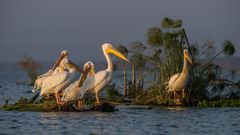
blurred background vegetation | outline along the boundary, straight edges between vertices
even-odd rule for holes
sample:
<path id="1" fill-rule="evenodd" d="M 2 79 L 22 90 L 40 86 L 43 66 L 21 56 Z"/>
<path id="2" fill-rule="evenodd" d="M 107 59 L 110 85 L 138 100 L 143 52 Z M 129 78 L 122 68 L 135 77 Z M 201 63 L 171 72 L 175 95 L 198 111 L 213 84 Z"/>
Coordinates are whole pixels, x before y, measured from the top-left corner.
<path id="1" fill-rule="evenodd" d="M 34 85 L 35 81 L 37 78 L 39 74 L 39 70 L 42 66 L 41 64 L 35 61 L 32 57 L 28 56 L 25 56 L 17 63 L 19 67 L 25 71 L 29 77 L 29 79 L 28 84 L 30 85 Z"/>

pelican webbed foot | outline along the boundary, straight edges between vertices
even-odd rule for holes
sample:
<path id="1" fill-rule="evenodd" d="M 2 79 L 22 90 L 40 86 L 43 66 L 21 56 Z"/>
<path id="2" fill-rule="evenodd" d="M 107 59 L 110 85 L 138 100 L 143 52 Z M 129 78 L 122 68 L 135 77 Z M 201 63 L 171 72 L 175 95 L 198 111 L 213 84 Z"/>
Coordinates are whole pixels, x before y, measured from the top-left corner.
<path id="1" fill-rule="evenodd" d="M 100 100 L 99 93 L 97 91 L 96 96 L 96 100 L 95 104 L 98 105 L 101 103 Z"/>
<path id="2" fill-rule="evenodd" d="M 61 101 L 61 91 L 55 93 L 56 103 L 59 105 L 61 105 L 65 103 Z"/>
<path id="3" fill-rule="evenodd" d="M 82 111 L 84 106 L 83 100 L 77 100 L 73 102 L 72 107 L 77 110 L 80 111 Z"/>
<path id="4" fill-rule="evenodd" d="M 82 110 L 84 106 L 84 104 L 83 100 L 77 100 L 77 106 L 78 110 Z"/>

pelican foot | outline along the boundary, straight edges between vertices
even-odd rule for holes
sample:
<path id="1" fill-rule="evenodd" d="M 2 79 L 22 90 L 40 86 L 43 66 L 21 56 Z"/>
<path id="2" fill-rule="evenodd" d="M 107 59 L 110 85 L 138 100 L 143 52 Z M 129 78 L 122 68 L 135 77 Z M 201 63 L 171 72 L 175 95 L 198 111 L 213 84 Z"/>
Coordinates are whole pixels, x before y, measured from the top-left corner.
<path id="1" fill-rule="evenodd" d="M 94 103 L 96 104 L 94 105 L 100 105 L 102 103 L 99 101 Z"/>
<path id="2" fill-rule="evenodd" d="M 84 106 L 84 104 L 82 100 L 78 100 L 77 102 L 77 106 L 78 110 L 82 110 Z"/>
<path id="3" fill-rule="evenodd" d="M 65 103 L 65 102 L 60 100 L 60 102 L 59 100 L 57 104 L 60 105 L 64 105 Z"/>

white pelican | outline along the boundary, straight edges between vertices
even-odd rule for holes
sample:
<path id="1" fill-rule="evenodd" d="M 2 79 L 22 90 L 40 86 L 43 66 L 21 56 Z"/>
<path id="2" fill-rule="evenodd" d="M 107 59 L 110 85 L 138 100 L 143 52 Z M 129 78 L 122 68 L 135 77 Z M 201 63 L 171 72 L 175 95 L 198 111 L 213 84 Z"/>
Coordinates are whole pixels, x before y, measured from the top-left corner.
<path id="1" fill-rule="evenodd" d="M 59 66 L 61 70 L 57 73 L 50 76 L 43 80 L 42 87 L 40 94 L 40 96 L 42 96 L 48 94 L 55 93 L 55 95 L 57 103 L 59 103 L 60 99 L 59 96 L 59 92 L 61 92 L 63 90 L 76 80 L 77 80 L 78 75 L 77 71 L 84 73 L 84 71 L 79 67 L 73 63 L 68 59 L 68 55 L 64 56 L 66 57 L 62 57 L 58 60 L 61 61 Z"/>
<path id="2" fill-rule="evenodd" d="M 35 92 L 36 90 L 40 90 L 42 86 L 43 80 L 50 76 L 59 72 L 63 69 L 63 67 L 59 67 L 59 63 L 61 62 L 61 58 L 64 57 L 66 57 L 68 54 L 69 53 L 65 50 L 63 50 L 60 55 L 58 59 L 55 63 L 53 67 L 46 73 L 39 76 L 38 77 L 35 81 L 34 86 L 32 92 Z"/>
<path id="3" fill-rule="evenodd" d="M 84 98 L 84 95 L 88 93 L 93 94 L 95 93 L 96 97 L 96 103 L 100 103 L 99 94 L 104 87 L 108 85 L 112 78 L 113 73 L 113 65 L 111 60 L 109 56 L 109 53 L 115 54 L 115 55 L 124 60 L 128 62 L 129 62 L 127 58 L 125 58 L 122 54 L 112 47 L 112 45 L 108 43 L 106 43 L 102 45 L 102 49 L 104 54 L 107 61 L 108 66 L 106 70 L 98 71 L 100 72 L 95 73 L 95 75 L 87 77 L 85 81 L 81 81 L 82 77 L 81 77 L 79 81 L 77 81 L 71 85 L 71 86 L 66 89 L 61 101 L 66 102 L 80 100 Z M 78 83 L 82 83 L 82 85 L 80 84 Z"/>
<path id="4" fill-rule="evenodd" d="M 184 92 L 184 90 L 187 84 L 188 72 L 187 61 L 189 61 L 192 65 L 192 61 L 190 57 L 187 49 L 184 49 L 184 60 L 183 69 L 181 73 L 178 73 L 172 76 L 171 77 L 168 83 L 168 84 L 167 88 L 170 95 L 170 92 L 173 92 L 174 96 L 174 101 L 175 99 L 175 92 L 177 91 L 181 91 L 182 93 L 183 99 L 185 95 Z"/>
<path id="5" fill-rule="evenodd" d="M 94 76 L 95 74 L 95 66 L 92 61 L 87 61 L 84 65 L 84 70 L 85 74 L 82 74 L 79 80 L 76 81 L 66 88 L 63 92 L 63 96 L 61 102 L 61 104 L 63 104 L 67 101 L 74 101 L 72 100 L 66 100 L 69 99 L 76 99 L 77 97 L 76 91 L 72 90 L 72 89 L 76 87 L 77 88 L 78 88 L 83 85 L 84 80 L 88 77 Z M 83 104 L 82 100 L 78 100 L 78 105 Z M 77 90 L 76 88 L 75 90 Z"/>

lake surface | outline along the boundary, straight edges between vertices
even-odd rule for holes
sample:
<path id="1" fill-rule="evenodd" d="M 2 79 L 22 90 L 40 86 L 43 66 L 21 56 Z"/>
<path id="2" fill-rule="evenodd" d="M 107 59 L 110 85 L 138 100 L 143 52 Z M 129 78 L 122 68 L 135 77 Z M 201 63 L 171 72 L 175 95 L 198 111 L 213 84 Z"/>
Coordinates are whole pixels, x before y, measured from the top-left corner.
<path id="1" fill-rule="evenodd" d="M 42 112 L 29 112 L 7 111 L 0 111 L 0 135 L 9 134 L 59 134 L 84 135 L 97 134 L 95 135 L 107 134 L 111 135 L 116 134 L 124 135 L 128 134 L 135 135 L 151 135 L 167 134 L 189 135 L 187 134 L 204 135 L 208 134 L 217 135 L 224 135 L 228 134 L 235 135 L 240 135 L 240 108 L 199 108 L 195 107 L 189 108 L 174 107 L 176 108 L 166 107 L 152 107 L 152 109 L 148 109 L 148 107 L 140 106 L 141 107 L 121 105 L 117 106 L 118 111 L 113 113 L 93 112 L 48 112 L 50 113 Z M 13 102 L 21 96 L 30 97 L 34 95 L 31 91 L 32 87 L 22 84 L 27 80 L 27 76 L 22 71 L 14 70 L 9 71 L 1 70 L 0 73 L 0 105 L 4 104 L 5 99 L 9 99 Z"/>
<path id="2" fill-rule="evenodd" d="M 223 135 L 229 134 L 234 135 L 240 135 L 240 108 L 171 108 L 153 107 L 153 109 L 136 109 L 124 106 L 118 106 L 119 111 L 113 113 L 91 112 L 72 113 L 60 112 L 43 113 L 41 112 L 26 112 L 4 111 L 0 111 L 0 134 L 40 134 L 80 134 L 86 135 L 91 134 L 120 134 L 124 135 L 128 134 L 133 135 L 143 135 L 176 134 L 180 135 L 185 134 L 206 135 L 204 134 Z"/>

